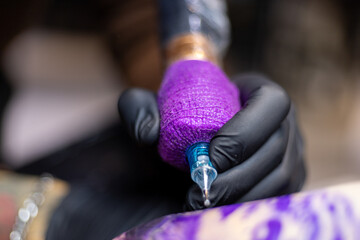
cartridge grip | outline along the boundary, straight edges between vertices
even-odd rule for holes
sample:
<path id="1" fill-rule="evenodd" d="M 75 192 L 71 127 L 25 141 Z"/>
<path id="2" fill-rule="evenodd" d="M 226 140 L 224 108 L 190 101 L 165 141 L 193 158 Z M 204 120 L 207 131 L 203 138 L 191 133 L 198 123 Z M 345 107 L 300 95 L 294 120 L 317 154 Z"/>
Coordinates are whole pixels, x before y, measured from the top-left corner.
<path id="1" fill-rule="evenodd" d="M 181 60 L 170 65 L 165 74 L 158 95 L 158 103 L 160 114 L 160 132 L 158 148 L 160 155 L 164 161 L 176 167 L 186 171 L 190 170 L 185 156 L 186 149 L 193 144 L 199 142 L 210 142 L 211 139 L 222 126 L 239 111 L 241 107 L 240 103 L 239 90 L 227 77 L 219 67 L 210 62 L 201 60 Z"/>

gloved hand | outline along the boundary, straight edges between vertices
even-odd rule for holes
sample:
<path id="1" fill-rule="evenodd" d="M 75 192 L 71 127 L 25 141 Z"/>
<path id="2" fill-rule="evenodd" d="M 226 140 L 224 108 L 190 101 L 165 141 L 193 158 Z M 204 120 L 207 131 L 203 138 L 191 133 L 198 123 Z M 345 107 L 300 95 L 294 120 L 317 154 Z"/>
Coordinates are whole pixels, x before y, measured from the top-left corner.
<path id="1" fill-rule="evenodd" d="M 292 193 L 301 189 L 305 179 L 305 170 L 303 156 L 303 142 L 296 121 L 294 109 L 287 94 L 280 86 L 261 75 L 252 74 L 239 76 L 233 80 L 240 91 L 243 108 L 218 131 L 211 141 L 209 152 L 210 158 L 218 173 L 217 179 L 213 182 L 210 193 L 211 206 L 216 206 L 259 199 L 284 194 Z M 123 93 L 119 100 L 118 107 L 123 123 L 132 137 L 139 143 L 146 145 L 155 144 L 158 139 L 159 129 L 159 113 L 157 108 L 156 95 L 149 91 L 138 89 L 130 89 Z M 202 193 L 195 183 L 188 191 L 186 204 L 189 209 L 203 209 Z"/>

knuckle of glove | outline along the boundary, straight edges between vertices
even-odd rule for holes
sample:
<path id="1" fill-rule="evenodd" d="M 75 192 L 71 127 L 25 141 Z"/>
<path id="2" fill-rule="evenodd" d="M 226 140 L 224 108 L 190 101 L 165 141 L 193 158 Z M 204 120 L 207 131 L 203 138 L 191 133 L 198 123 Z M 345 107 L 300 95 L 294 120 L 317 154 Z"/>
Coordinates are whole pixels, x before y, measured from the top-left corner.
<path id="1" fill-rule="evenodd" d="M 273 84 L 269 85 L 262 85 L 259 91 L 259 95 L 267 96 L 266 97 L 266 98 L 269 104 L 271 104 L 274 109 L 279 111 L 278 114 L 284 119 L 289 113 L 291 105 L 291 101 L 289 96 L 283 88 L 277 85 Z"/>
<path id="2" fill-rule="evenodd" d="M 282 165 L 280 169 L 279 176 L 280 181 L 279 182 L 286 186 L 290 184 L 291 183 L 292 173 L 289 168 L 284 167 L 285 164 Z"/>
<path id="3" fill-rule="evenodd" d="M 242 143 L 238 141 L 237 137 L 231 136 L 218 135 L 213 138 L 210 143 L 209 150 L 210 158 L 212 163 L 219 173 L 221 173 L 240 163 L 243 156 L 244 147 Z"/>
<path id="4" fill-rule="evenodd" d="M 156 141 L 158 136 L 159 120 L 159 116 L 157 108 L 156 98 L 154 93 L 143 89 L 135 88 L 131 88 L 124 91 L 120 97 L 118 103 L 118 108 L 120 116 L 122 121 L 126 127 L 129 134 L 140 144 L 148 145 L 152 145 Z"/>
<path id="5" fill-rule="evenodd" d="M 130 88 L 130 89 L 125 90 L 121 95 L 118 101 L 118 109 L 121 119 L 126 120 L 124 121 L 131 120 L 127 118 L 134 117 L 134 108 L 137 108 L 138 99 L 142 97 L 139 89 Z"/>

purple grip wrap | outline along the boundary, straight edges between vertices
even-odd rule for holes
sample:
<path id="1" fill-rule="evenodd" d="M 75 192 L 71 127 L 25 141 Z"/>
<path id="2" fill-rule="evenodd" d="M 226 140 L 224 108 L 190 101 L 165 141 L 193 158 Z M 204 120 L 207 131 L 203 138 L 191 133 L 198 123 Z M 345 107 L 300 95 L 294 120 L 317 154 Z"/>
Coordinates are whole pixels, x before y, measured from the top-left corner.
<path id="1" fill-rule="evenodd" d="M 229 80 L 220 68 L 209 62 L 197 60 L 185 60 L 176 62 L 169 67 L 164 78 L 158 94 L 158 102 L 161 120 L 160 125 L 160 135 L 158 148 L 160 155 L 164 161 L 176 167 L 184 170 L 188 170 L 188 166 L 185 156 L 185 152 L 188 147 L 197 142 L 210 142 L 211 139 L 222 126 L 240 110 L 240 101 L 238 88 L 232 83 Z"/>

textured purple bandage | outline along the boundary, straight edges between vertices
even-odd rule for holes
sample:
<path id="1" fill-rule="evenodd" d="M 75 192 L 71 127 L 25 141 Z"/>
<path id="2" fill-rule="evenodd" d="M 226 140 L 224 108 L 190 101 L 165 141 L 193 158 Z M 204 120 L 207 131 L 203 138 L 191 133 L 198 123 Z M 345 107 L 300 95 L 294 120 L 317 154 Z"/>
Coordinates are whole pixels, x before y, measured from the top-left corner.
<path id="1" fill-rule="evenodd" d="M 220 68 L 209 62 L 196 60 L 185 60 L 176 62 L 168 68 L 158 94 L 158 102 L 161 120 L 160 125 L 160 136 L 158 148 L 160 154 L 164 161 L 174 166 L 184 170 L 188 170 L 188 166 L 185 160 L 185 152 L 188 147 L 197 142 L 209 142 L 216 132 L 231 118 L 240 110 L 239 92 L 236 86 L 232 84 Z"/>

